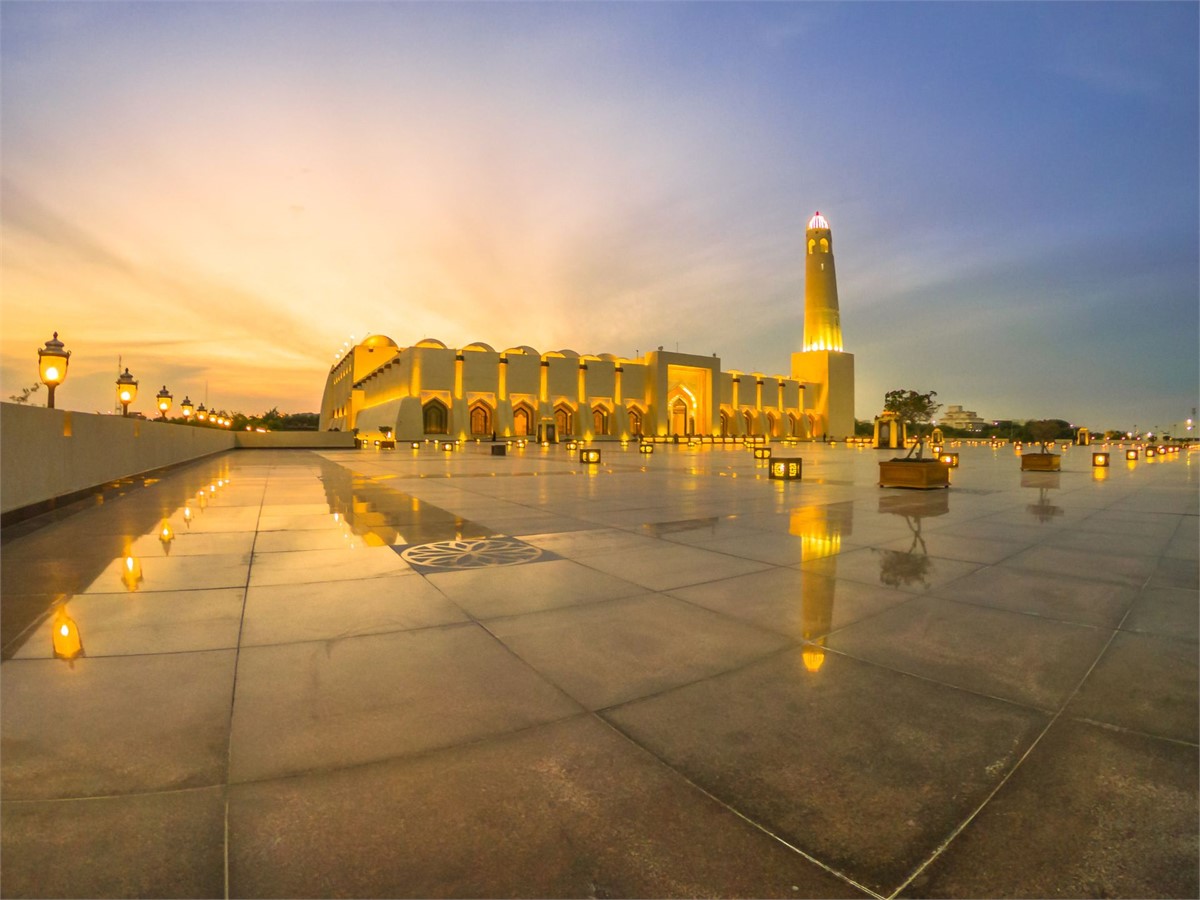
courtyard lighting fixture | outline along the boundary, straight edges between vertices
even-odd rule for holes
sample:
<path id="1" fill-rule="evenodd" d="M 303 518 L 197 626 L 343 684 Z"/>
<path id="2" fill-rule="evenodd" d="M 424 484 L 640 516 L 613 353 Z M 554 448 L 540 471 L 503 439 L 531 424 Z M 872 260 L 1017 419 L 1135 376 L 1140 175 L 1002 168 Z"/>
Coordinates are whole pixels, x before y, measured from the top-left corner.
<path id="1" fill-rule="evenodd" d="M 764 446 L 755 446 L 753 452 L 754 458 L 757 460 L 769 460 L 771 457 L 771 448 Z"/>
<path id="2" fill-rule="evenodd" d="M 1132 461 L 1137 461 L 1138 459 L 1139 453 L 1137 449 L 1128 449 L 1125 455 L 1127 460 Z"/>
<path id="3" fill-rule="evenodd" d="M 957 468 L 959 465 L 959 453 L 945 453 L 940 455 L 940 461 L 945 465 L 951 468 Z"/>
<path id="4" fill-rule="evenodd" d="M 1092 453 L 1092 463 L 1093 467 L 1108 467 L 1110 463 L 1109 454 L 1105 452 Z"/>
<path id="5" fill-rule="evenodd" d="M 63 351 L 64 344 L 58 340 L 58 333 L 54 331 L 52 339 L 45 342 L 45 348 L 38 348 L 40 381 L 46 385 L 48 390 L 47 408 L 55 408 L 54 398 L 55 389 L 66 377 L 70 351 Z"/>
<path id="6" fill-rule="evenodd" d="M 195 411 L 190 398 L 185 395 L 185 399 L 181 402 L 181 412 L 189 423 Z"/>
<path id="7" fill-rule="evenodd" d="M 587 464 L 598 464 L 601 460 L 601 451 L 597 448 L 585 448 L 580 451 L 580 462 Z"/>
<path id="8" fill-rule="evenodd" d="M 136 397 L 137 393 L 138 383 L 130 373 L 127 366 L 124 372 L 117 379 L 116 384 L 118 392 L 118 399 L 122 406 L 122 416 L 128 417 L 128 407 Z"/>
<path id="9" fill-rule="evenodd" d="M 166 414 L 170 407 L 174 396 L 168 390 L 164 384 L 162 388 L 156 395 L 157 404 L 160 414 L 160 418 L 166 420 Z"/>
<path id="10" fill-rule="evenodd" d="M 652 454 L 654 451 L 654 447 L 653 443 L 645 442 L 641 442 L 639 446 L 639 452 L 643 454 Z"/>
<path id="11" fill-rule="evenodd" d="M 196 410 L 196 416 L 199 422 L 207 422 L 208 418 L 208 412 L 204 404 L 202 402 Z"/>

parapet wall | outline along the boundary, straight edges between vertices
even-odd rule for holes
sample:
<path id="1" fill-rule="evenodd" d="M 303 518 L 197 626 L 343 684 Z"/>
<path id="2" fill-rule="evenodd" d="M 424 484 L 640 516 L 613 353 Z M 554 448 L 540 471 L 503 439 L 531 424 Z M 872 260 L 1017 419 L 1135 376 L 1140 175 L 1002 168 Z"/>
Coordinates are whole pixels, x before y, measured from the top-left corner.
<path id="1" fill-rule="evenodd" d="M 348 433 L 294 432 L 239 433 L 122 417 L 0 403 L 0 514 L 61 498 L 122 478 L 241 447 L 261 449 L 300 448 L 353 448 L 353 436 Z"/>

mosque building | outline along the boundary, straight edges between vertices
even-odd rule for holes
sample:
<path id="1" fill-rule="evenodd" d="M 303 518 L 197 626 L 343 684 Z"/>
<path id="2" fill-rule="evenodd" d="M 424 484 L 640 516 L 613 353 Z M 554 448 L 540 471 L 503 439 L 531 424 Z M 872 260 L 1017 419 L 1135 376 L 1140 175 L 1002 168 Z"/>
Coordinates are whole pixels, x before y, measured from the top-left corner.
<path id="1" fill-rule="evenodd" d="M 723 370 L 718 357 L 657 350 L 632 359 L 562 350 L 542 353 L 525 345 L 499 351 L 481 341 L 456 349 L 429 337 L 405 348 L 384 335 L 371 335 L 348 350 L 329 370 L 321 406 L 321 430 L 355 430 L 359 436 L 403 440 L 530 437 L 539 440 L 618 440 L 649 436 L 761 436 L 807 440 L 838 439 L 854 434 L 854 357 L 843 350 L 831 229 L 819 211 L 810 219 L 806 233 L 805 320 L 802 351 L 791 354 L 791 376 Z"/>

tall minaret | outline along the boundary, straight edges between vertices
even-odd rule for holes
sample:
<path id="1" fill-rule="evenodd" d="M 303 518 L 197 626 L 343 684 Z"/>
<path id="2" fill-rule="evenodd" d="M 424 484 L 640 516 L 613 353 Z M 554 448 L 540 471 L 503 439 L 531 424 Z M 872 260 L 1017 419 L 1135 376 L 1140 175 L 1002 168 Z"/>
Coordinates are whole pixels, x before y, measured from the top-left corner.
<path id="1" fill-rule="evenodd" d="M 805 301 L 804 350 L 828 350 L 843 351 L 834 257 L 832 249 L 832 235 L 827 221 L 818 211 L 809 221 L 806 233 Z"/>
<path id="2" fill-rule="evenodd" d="M 792 376 L 804 384 L 804 412 L 809 421 L 810 437 L 840 439 L 854 434 L 854 355 L 843 352 L 843 346 L 831 231 L 828 222 L 818 211 L 809 221 L 806 232 L 804 351 L 792 354 Z"/>

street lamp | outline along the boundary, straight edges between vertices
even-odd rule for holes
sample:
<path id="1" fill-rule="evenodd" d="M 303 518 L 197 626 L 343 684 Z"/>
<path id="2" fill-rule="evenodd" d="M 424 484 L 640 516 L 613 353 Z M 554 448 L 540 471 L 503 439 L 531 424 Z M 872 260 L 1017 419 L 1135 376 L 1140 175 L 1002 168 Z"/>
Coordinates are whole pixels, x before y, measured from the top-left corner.
<path id="1" fill-rule="evenodd" d="M 159 410 L 161 419 L 166 420 L 166 414 L 172 404 L 173 396 L 167 389 L 165 384 L 156 396 L 157 402 L 157 406 Z"/>
<path id="2" fill-rule="evenodd" d="M 181 411 L 185 418 L 189 423 L 194 413 L 194 408 L 189 397 L 185 395 L 185 399 L 181 402 Z"/>
<path id="3" fill-rule="evenodd" d="M 64 344 L 58 340 L 58 333 L 54 332 L 53 337 L 45 343 L 45 348 L 38 348 L 40 381 L 48 387 L 47 408 L 55 408 L 54 399 L 55 389 L 66 378 L 70 352 L 63 349 Z"/>
<path id="4" fill-rule="evenodd" d="M 128 417 L 128 405 L 136 398 L 138 383 L 132 376 L 127 366 L 124 372 L 118 378 L 116 382 L 118 393 L 118 399 L 122 406 L 122 416 Z"/>
<path id="5" fill-rule="evenodd" d="M 208 421 L 208 412 L 204 404 L 202 402 L 196 410 L 197 419 L 203 423 Z"/>

